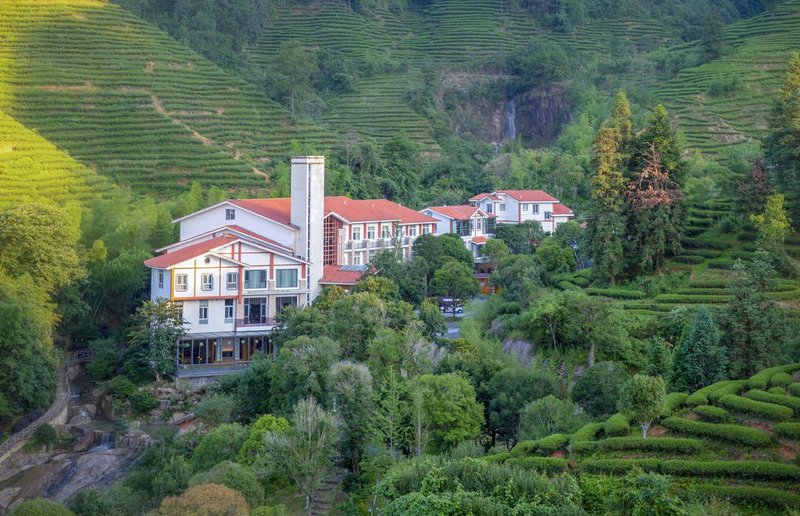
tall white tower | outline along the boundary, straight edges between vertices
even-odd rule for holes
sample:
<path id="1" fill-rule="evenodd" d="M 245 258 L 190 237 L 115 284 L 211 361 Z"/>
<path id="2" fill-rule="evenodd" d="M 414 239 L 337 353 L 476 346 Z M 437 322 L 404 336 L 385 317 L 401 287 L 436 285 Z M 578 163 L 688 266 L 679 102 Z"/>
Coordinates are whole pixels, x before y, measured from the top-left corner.
<path id="1" fill-rule="evenodd" d="M 291 223 L 299 228 L 298 237 L 295 249 L 300 256 L 310 262 L 307 278 L 310 292 L 308 302 L 312 302 L 322 289 L 318 282 L 323 276 L 323 253 L 324 239 L 323 230 L 325 173 L 324 156 L 302 156 L 291 158 Z"/>

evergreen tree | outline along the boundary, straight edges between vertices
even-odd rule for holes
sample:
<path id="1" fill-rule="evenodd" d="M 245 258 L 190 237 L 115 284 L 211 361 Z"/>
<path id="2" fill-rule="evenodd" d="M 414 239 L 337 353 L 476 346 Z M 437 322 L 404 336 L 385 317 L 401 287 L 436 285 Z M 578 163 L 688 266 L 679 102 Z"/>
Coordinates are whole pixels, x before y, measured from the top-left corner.
<path id="1" fill-rule="evenodd" d="M 764 142 L 764 152 L 767 163 L 772 167 L 779 186 L 787 193 L 790 213 L 795 220 L 800 220 L 800 204 L 797 197 L 800 192 L 800 124 L 796 121 L 800 120 L 800 53 L 793 53 L 789 62 L 783 85 L 778 92 L 778 98 L 773 108 L 769 122 L 769 132 Z"/>
<path id="2" fill-rule="evenodd" d="M 673 360 L 673 389 L 677 391 L 691 392 L 726 378 L 728 360 L 725 348 L 720 345 L 720 335 L 709 310 L 702 306 L 697 312 L 689 333 L 683 338 L 675 352 Z"/>
<path id="3" fill-rule="evenodd" d="M 736 205 L 740 213 L 747 215 L 755 214 L 762 211 L 772 190 L 766 170 L 764 162 L 759 159 L 752 162 L 750 170 L 743 181 L 738 184 L 738 200 Z"/>
<path id="4" fill-rule="evenodd" d="M 778 308 L 766 295 L 772 284 L 775 272 L 770 262 L 768 253 L 760 249 L 750 265 L 738 260 L 734 267 L 727 288 L 731 298 L 724 310 L 721 321 L 730 360 L 730 376 L 741 378 L 746 377 L 780 360 L 780 352 L 785 336 L 784 325 Z"/>
<path id="5" fill-rule="evenodd" d="M 683 165 L 682 154 L 683 150 L 677 134 L 672 125 L 669 113 L 663 105 L 658 105 L 654 110 L 644 130 L 638 137 L 636 143 L 636 154 L 633 164 L 632 172 L 636 173 L 647 166 L 650 156 L 655 152 L 660 156 L 663 168 L 670 178 L 679 185 L 683 184 L 685 171 Z"/>
<path id="6" fill-rule="evenodd" d="M 701 42 L 705 56 L 709 61 L 721 57 L 724 48 L 723 31 L 724 27 L 718 10 L 713 9 L 708 15 L 705 21 L 705 25 Z"/>
<path id="7" fill-rule="evenodd" d="M 768 197 L 762 214 L 751 215 L 750 219 L 755 225 L 759 233 L 759 243 L 766 248 L 774 249 L 781 247 L 791 230 L 791 222 L 784 208 L 784 202 L 785 198 L 783 194 L 775 194 Z"/>
<path id="8" fill-rule="evenodd" d="M 619 132 L 622 151 L 628 151 L 633 138 L 633 126 L 631 118 L 631 108 L 630 103 L 624 91 L 620 90 L 617 94 L 614 107 L 612 109 L 610 118 L 606 121 L 606 127 L 615 129 Z"/>

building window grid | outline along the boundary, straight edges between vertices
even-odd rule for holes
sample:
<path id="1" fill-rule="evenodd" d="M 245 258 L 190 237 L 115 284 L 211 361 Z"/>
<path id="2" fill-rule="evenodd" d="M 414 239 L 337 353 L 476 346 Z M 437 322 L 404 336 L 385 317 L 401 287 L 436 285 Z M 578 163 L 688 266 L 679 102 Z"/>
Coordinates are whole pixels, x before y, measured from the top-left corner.
<path id="1" fill-rule="evenodd" d="M 500 204 L 499 205 L 499 211 L 506 211 L 506 204 L 502 203 Z"/>
<path id="2" fill-rule="evenodd" d="M 381 229 L 381 238 L 386 239 L 391 239 L 392 237 L 392 227 L 389 225 L 383 225 Z"/>
<path id="3" fill-rule="evenodd" d="M 234 318 L 234 299 L 226 299 L 224 306 L 224 317 L 225 323 L 229 323 L 233 322 Z"/>
<path id="4" fill-rule="evenodd" d="M 285 289 L 298 288 L 299 284 L 299 278 L 298 269 L 293 268 L 291 269 L 280 269 L 276 270 L 276 288 Z"/>
<path id="5" fill-rule="evenodd" d="M 186 292 L 188 289 L 188 274 L 176 274 L 176 281 L 175 290 L 179 292 Z"/>
<path id="6" fill-rule="evenodd" d="M 226 286 L 227 290 L 238 290 L 238 273 L 234 272 L 228 272 L 226 275 Z"/>
<path id="7" fill-rule="evenodd" d="M 357 241 L 358 241 L 362 240 L 362 236 L 361 227 L 359 226 L 353 226 L 352 231 L 352 240 Z"/>
<path id="8" fill-rule="evenodd" d="M 199 324 L 208 324 L 208 314 L 209 302 L 206 300 L 199 302 L 199 306 L 198 315 Z"/>
<path id="9" fill-rule="evenodd" d="M 537 204 L 532 204 L 532 213 L 534 214 L 538 214 L 539 212 L 539 205 Z"/>
<path id="10" fill-rule="evenodd" d="M 367 226 L 366 235 L 366 239 L 369 240 L 374 240 L 376 239 L 377 231 L 377 226 L 375 225 L 369 225 Z"/>
<path id="11" fill-rule="evenodd" d="M 213 274 L 209 273 L 203 273 L 201 276 L 201 290 L 206 291 L 211 291 L 213 288 Z"/>
<path id="12" fill-rule="evenodd" d="M 267 273 L 266 269 L 254 269 L 245 271 L 245 288 L 250 289 L 267 288 Z"/>
<path id="13" fill-rule="evenodd" d="M 523 203 L 522 206 L 522 211 L 524 212 L 528 212 L 529 210 L 529 205 L 525 203 Z"/>
<path id="14" fill-rule="evenodd" d="M 226 220 L 235 220 L 235 209 L 229 208 L 227 208 L 225 214 L 226 212 Z"/>
<path id="15" fill-rule="evenodd" d="M 158 273 L 158 288 L 163 290 L 164 286 L 164 270 L 159 270 Z"/>

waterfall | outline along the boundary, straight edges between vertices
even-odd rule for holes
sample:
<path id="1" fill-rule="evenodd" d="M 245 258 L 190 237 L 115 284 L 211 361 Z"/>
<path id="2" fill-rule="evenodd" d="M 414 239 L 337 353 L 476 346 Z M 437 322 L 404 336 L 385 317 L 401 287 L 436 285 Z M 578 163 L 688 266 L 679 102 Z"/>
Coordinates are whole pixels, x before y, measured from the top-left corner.
<path id="1" fill-rule="evenodd" d="M 516 111 L 515 102 L 513 98 L 507 101 L 505 110 L 506 114 L 505 133 L 504 135 L 506 140 L 516 140 Z"/>

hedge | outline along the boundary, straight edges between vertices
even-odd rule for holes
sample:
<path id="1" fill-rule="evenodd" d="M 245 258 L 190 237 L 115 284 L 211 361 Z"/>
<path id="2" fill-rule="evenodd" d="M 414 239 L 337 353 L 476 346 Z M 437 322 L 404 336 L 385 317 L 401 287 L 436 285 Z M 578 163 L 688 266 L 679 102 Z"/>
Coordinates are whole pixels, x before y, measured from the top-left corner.
<path id="1" fill-rule="evenodd" d="M 601 296 L 618 299 L 643 299 L 647 297 L 646 292 L 636 290 L 616 289 L 590 288 L 586 288 L 585 292 L 590 295 Z"/>
<path id="2" fill-rule="evenodd" d="M 691 248 L 723 250 L 727 249 L 730 246 L 727 242 L 696 237 L 694 238 L 684 238 L 681 242 L 682 246 L 686 248 Z"/>
<path id="3" fill-rule="evenodd" d="M 668 475 L 679 476 L 722 477 L 726 478 L 800 482 L 800 467 L 794 465 L 767 461 L 733 461 L 695 460 L 629 459 L 587 459 L 580 464 L 591 472 L 622 473 L 636 467 L 646 470 Z"/>
<path id="4" fill-rule="evenodd" d="M 719 424 L 694 421 L 677 417 L 670 417 L 661 422 L 662 426 L 675 431 L 688 434 L 714 438 L 725 441 L 748 446 L 766 446 L 772 443 L 771 436 L 767 433 L 757 429 L 739 425 L 727 424 Z"/>
<path id="5" fill-rule="evenodd" d="M 708 484 L 695 484 L 690 487 L 691 492 L 696 495 L 705 496 L 721 499 L 728 499 L 742 504 L 759 506 L 763 505 L 772 507 L 783 508 L 787 506 L 792 507 L 800 507 L 800 496 L 781 490 L 749 486 L 743 486 L 739 485 L 731 487 Z"/>
<path id="6" fill-rule="evenodd" d="M 586 288 L 590 284 L 590 280 L 588 278 L 581 276 L 575 276 L 572 282 L 580 287 Z"/>
<path id="7" fill-rule="evenodd" d="M 705 261 L 704 257 L 693 255 L 678 255 L 671 258 L 672 261 L 680 263 L 696 265 L 701 263 Z"/>
<path id="8" fill-rule="evenodd" d="M 772 387 L 767 390 L 768 393 L 773 394 L 782 395 L 786 395 L 786 389 L 782 387 Z"/>
<path id="9" fill-rule="evenodd" d="M 763 389 L 767 387 L 772 376 L 777 373 L 782 372 L 791 373 L 799 369 L 800 369 L 800 364 L 796 363 L 787 365 L 768 368 L 761 371 L 752 376 L 748 380 L 748 386 L 752 388 Z"/>
<path id="10" fill-rule="evenodd" d="M 725 288 L 727 285 L 727 280 L 721 279 L 710 279 L 706 280 L 694 280 L 689 283 L 689 288 Z"/>
<path id="11" fill-rule="evenodd" d="M 800 398 L 779 394 L 772 394 L 758 389 L 754 389 L 747 392 L 744 396 L 757 401 L 779 405 L 792 409 L 795 414 L 800 414 Z"/>
<path id="12" fill-rule="evenodd" d="M 568 436 L 558 433 L 543 438 L 538 441 L 538 446 L 537 453 L 544 455 L 548 455 L 562 448 L 568 441 Z"/>
<path id="13" fill-rule="evenodd" d="M 722 397 L 718 400 L 718 404 L 730 410 L 737 412 L 744 413 L 771 420 L 782 421 L 793 418 L 793 410 L 784 406 L 755 400 L 736 395 L 727 395 Z"/>
<path id="14" fill-rule="evenodd" d="M 538 446 L 538 441 L 532 440 L 525 440 L 517 443 L 512 449 L 510 453 L 512 457 L 519 457 L 523 456 L 532 455 L 536 450 Z"/>
<path id="15" fill-rule="evenodd" d="M 667 395 L 664 402 L 661 413 L 661 417 L 669 417 L 686 401 L 689 396 L 687 393 L 678 392 L 674 392 Z"/>
<path id="16" fill-rule="evenodd" d="M 511 458 L 505 461 L 505 464 L 518 467 L 525 469 L 530 469 L 542 471 L 548 473 L 559 473 L 565 470 L 568 462 L 566 459 L 555 457 L 525 457 L 521 458 Z"/>
<path id="17" fill-rule="evenodd" d="M 503 452 L 499 453 L 485 456 L 482 459 L 488 462 L 493 463 L 501 463 L 511 458 L 511 454 L 508 452 Z"/>
<path id="18" fill-rule="evenodd" d="M 684 289 L 680 289 L 674 292 L 675 294 L 686 295 L 730 295 L 726 289 L 722 288 L 688 288 Z"/>
<path id="19" fill-rule="evenodd" d="M 800 382 L 795 382 L 788 387 L 787 390 L 790 395 L 800 397 Z"/>
<path id="20" fill-rule="evenodd" d="M 619 413 L 610 417 L 604 424 L 604 432 L 606 436 L 614 436 L 627 435 L 630 431 L 630 426 L 627 417 Z"/>
<path id="21" fill-rule="evenodd" d="M 732 269 L 735 264 L 735 260 L 730 259 L 726 258 L 717 258 L 709 261 L 708 263 L 708 267 L 714 269 L 720 269 L 725 270 Z"/>
<path id="22" fill-rule="evenodd" d="M 689 454 L 702 452 L 706 445 L 700 440 L 688 438 L 662 437 L 654 438 L 630 437 L 614 437 L 596 441 L 586 441 L 574 444 L 571 450 L 576 453 L 585 453 L 598 450 L 603 451 L 613 451 L 626 450 Z"/>
<path id="23" fill-rule="evenodd" d="M 571 435 L 570 440 L 570 444 L 574 444 L 579 442 L 592 441 L 594 440 L 599 432 L 603 431 L 604 427 L 604 423 L 591 422 L 593 423 L 587 423 Z"/>
<path id="24" fill-rule="evenodd" d="M 778 434 L 784 437 L 791 438 L 791 439 L 800 440 L 800 423 L 788 422 L 782 423 L 777 423 L 773 426 L 773 430 Z"/>
<path id="25" fill-rule="evenodd" d="M 727 295 L 691 295 L 669 294 L 660 294 L 655 297 L 655 301 L 661 303 L 674 303 L 697 304 L 714 304 L 727 302 L 731 297 Z"/>
<path id="26" fill-rule="evenodd" d="M 731 422 L 733 419 L 724 408 L 708 405 L 701 405 L 694 408 L 693 410 L 702 420 L 718 423 L 722 423 Z"/>
<path id="27" fill-rule="evenodd" d="M 557 286 L 562 290 L 580 290 L 580 287 L 579 287 L 572 283 L 566 280 L 557 283 Z"/>
<path id="28" fill-rule="evenodd" d="M 726 384 L 710 391 L 707 396 L 710 401 L 716 402 L 722 397 L 727 395 L 736 394 L 745 388 L 746 382 L 743 380 L 733 380 Z"/>
<path id="29" fill-rule="evenodd" d="M 697 390 L 686 399 L 685 403 L 688 405 L 708 405 L 708 394 L 718 389 L 728 385 L 734 382 L 733 380 L 723 380 Z"/>
<path id="30" fill-rule="evenodd" d="M 774 386 L 782 387 L 786 387 L 793 383 L 792 375 L 784 371 L 779 371 L 781 372 L 776 373 L 770 378 L 769 385 Z"/>

